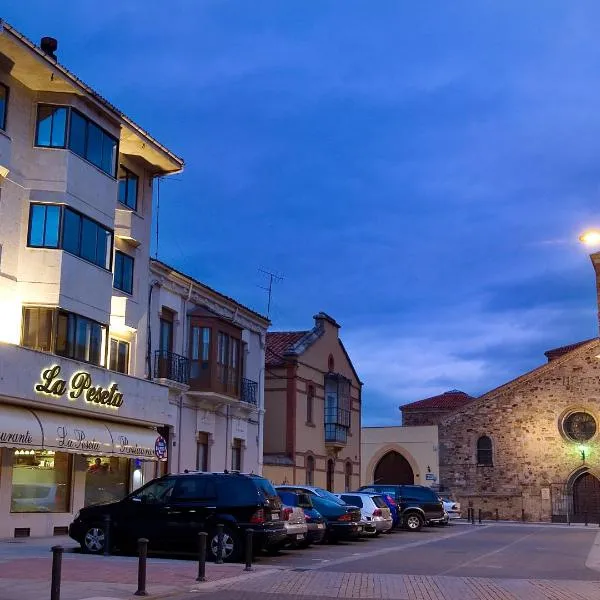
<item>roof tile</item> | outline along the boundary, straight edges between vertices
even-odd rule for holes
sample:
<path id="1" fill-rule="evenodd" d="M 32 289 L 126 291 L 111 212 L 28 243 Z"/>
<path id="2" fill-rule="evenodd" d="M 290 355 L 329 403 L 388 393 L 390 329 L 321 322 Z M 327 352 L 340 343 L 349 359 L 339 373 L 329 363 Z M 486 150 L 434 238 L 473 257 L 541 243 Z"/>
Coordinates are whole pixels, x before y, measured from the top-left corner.
<path id="1" fill-rule="evenodd" d="M 413 402 L 400 407 L 401 411 L 410 410 L 451 410 L 462 407 L 476 398 L 464 392 L 457 390 L 450 390 L 439 395 Z"/>
<path id="2" fill-rule="evenodd" d="M 265 360 L 267 366 L 273 367 L 276 366 L 281 366 L 284 362 L 283 356 L 301 339 L 309 332 L 306 331 L 291 331 L 287 332 L 268 332 L 266 338 L 267 343 Z"/>

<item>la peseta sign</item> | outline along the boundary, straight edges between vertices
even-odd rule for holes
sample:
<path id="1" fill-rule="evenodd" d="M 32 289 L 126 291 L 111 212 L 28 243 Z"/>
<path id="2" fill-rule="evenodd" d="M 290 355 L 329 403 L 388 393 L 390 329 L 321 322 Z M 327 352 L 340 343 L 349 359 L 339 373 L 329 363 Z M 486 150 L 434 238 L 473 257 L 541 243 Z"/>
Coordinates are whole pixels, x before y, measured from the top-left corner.
<path id="1" fill-rule="evenodd" d="M 100 405 L 116 409 L 123 405 L 123 394 L 119 391 L 118 384 L 113 383 L 107 388 L 95 385 L 90 374 L 84 371 L 78 371 L 68 380 L 61 378 L 61 369 L 60 365 L 55 365 L 42 372 L 40 380 L 34 387 L 36 393 L 59 397 L 67 395 L 70 400 L 77 400 L 81 398 L 87 403 Z"/>

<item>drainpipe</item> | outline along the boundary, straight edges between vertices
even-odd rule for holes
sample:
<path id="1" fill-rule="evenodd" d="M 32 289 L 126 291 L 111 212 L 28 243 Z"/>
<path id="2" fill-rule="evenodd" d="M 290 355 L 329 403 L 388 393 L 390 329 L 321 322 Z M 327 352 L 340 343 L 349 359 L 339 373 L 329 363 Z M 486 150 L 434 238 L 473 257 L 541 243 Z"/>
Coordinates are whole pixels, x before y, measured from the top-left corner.
<path id="1" fill-rule="evenodd" d="M 150 283 L 148 298 L 147 319 L 147 379 L 150 380 L 152 379 L 152 352 L 151 329 L 151 309 L 152 295 L 154 287 L 160 287 L 161 285 L 156 279 Z"/>

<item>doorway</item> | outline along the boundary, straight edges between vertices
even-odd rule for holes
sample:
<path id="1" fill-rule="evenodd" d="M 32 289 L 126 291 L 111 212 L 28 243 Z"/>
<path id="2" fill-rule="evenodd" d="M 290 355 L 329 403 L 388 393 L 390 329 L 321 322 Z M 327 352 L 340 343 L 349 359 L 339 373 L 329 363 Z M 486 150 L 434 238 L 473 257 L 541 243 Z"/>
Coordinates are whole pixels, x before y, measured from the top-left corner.
<path id="1" fill-rule="evenodd" d="M 383 456 L 377 464 L 374 471 L 374 484 L 414 484 L 414 475 L 413 470 L 408 461 L 403 455 L 395 451 L 390 451 Z"/>
<path id="2" fill-rule="evenodd" d="M 597 522 L 600 517 L 600 480 L 587 471 L 577 478 L 573 485 L 573 505 L 574 521 L 583 522 L 587 519 L 593 522 Z"/>

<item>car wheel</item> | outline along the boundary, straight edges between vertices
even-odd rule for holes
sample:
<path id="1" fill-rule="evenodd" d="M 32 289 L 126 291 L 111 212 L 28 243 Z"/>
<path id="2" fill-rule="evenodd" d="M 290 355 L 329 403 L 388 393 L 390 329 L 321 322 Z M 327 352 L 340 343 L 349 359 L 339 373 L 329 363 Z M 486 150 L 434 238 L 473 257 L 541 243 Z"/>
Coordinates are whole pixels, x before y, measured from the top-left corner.
<path id="1" fill-rule="evenodd" d="M 104 526 L 94 525 L 86 529 L 81 545 L 83 552 L 91 554 L 99 554 L 104 552 L 106 539 Z"/>
<path id="2" fill-rule="evenodd" d="M 423 519 L 416 513 L 409 513 L 405 518 L 405 527 L 410 531 L 418 531 L 422 528 L 423 524 Z"/>
<path id="3" fill-rule="evenodd" d="M 224 527 L 223 532 L 223 562 L 234 562 L 239 560 L 242 550 L 238 535 L 236 533 L 232 528 Z M 218 545 L 218 535 L 215 529 L 211 534 L 209 540 L 209 550 L 210 554 L 215 561 L 217 559 Z"/>

